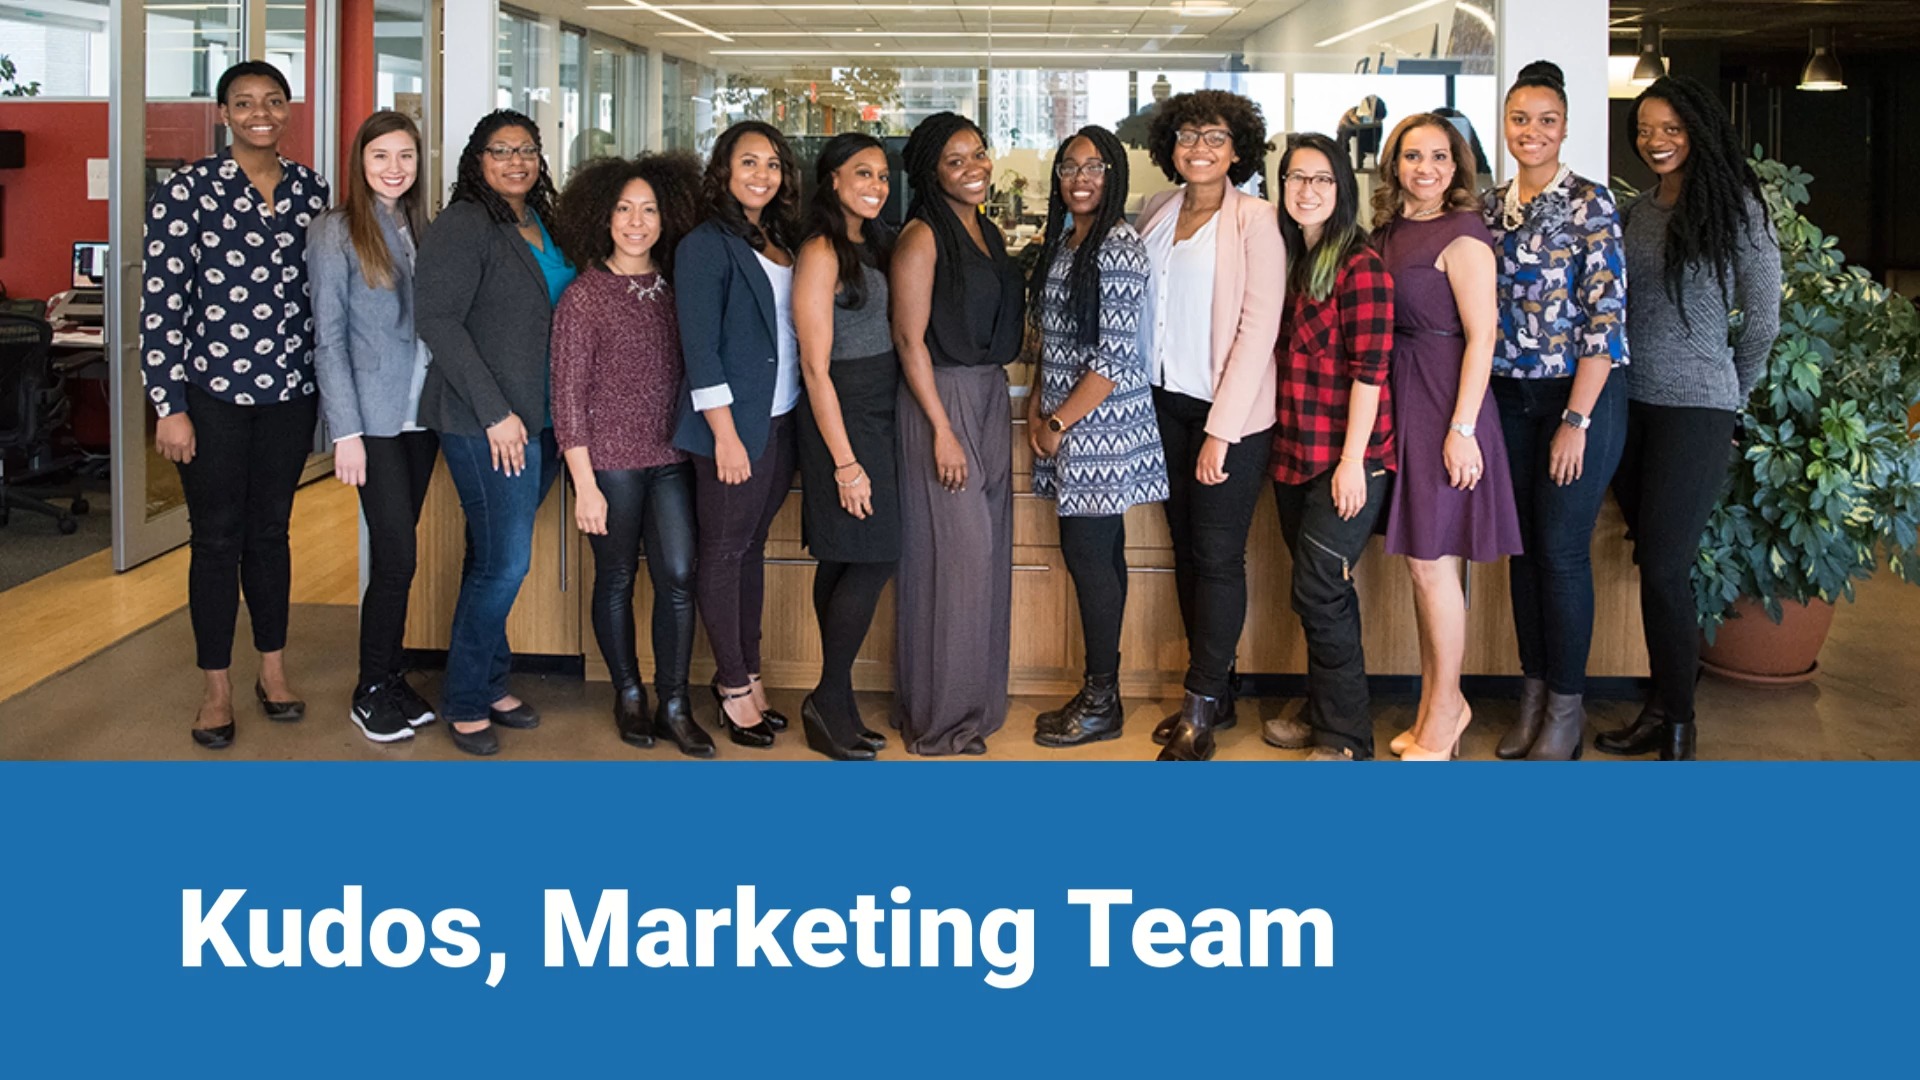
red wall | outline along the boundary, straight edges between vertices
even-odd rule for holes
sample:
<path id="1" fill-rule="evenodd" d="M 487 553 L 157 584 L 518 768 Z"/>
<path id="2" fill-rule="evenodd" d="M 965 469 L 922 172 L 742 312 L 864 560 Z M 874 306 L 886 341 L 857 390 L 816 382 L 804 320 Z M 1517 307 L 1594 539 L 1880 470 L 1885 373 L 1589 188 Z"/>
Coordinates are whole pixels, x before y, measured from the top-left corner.
<path id="1" fill-rule="evenodd" d="M 0 105 L 0 129 L 25 131 L 26 168 L 0 170 L 0 188 L 5 188 L 0 259 L 0 279 L 10 296 L 44 298 L 71 285 L 71 244 L 80 240 L 107 240 L 108 202 L 87 200 L 86 160 L 108 156 L 107 106 L 105 102 L 11 103 Z"/>

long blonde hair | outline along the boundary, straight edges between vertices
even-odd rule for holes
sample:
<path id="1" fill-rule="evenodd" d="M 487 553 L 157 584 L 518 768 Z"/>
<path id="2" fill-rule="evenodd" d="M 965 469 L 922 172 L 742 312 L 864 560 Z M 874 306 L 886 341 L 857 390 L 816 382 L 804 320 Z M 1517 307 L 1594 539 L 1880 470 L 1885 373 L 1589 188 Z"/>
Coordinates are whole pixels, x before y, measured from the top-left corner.
<path id="1" fill-rule="evenodd" d="M 367 181 L 364 160 L 366 148 L 374 140 L 394 132 L 405 132 L 412 138 L 421 172 L 412 187 L 398 198 L 396 209 L 417 244 L 426 223 L 424 177 L 426 162 L 420 134 L 413 119 L 397 111 L 384 110 L 373 113 L 361 126 L 355 138 L 347 171 L 346 198 L 339 209 L 347 221 L 348 234 L 368 286 L 375 289 L 392 288 L 395 278 L 394 254 L 389 250 L 378 219 L 378 200 Z"/>
<path id="2" fill-rule="evenodd" d="M 1405 137 L 1411 132 L 1423 127 L 1436 127 L 1446 132 L 1455 169 L 1442 203 L 1449 212 L 1468 211 L 1479 212 L 1480 201 L 1474 190 L 1476 159 L 1470 144 L 1458 127 L 1444 117 L 1429 112 L 1413 114 L 1403 119 L 1392 131 L 1379 158 L 1377 183 L 1372 196 L 1373 228 L 1378 229 L 1391 223 L 1400 213 L 1404 191 L 1398 177 L 1399 158 Z"/>

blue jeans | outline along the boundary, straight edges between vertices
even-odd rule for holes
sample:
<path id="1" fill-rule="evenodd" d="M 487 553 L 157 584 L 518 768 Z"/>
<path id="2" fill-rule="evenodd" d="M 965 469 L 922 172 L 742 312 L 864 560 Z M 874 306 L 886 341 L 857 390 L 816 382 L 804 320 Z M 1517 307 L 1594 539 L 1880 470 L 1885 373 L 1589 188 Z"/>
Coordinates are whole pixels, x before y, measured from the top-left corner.
<path id="1" fill-rule="evenodd" d="M 505 623 L 530 566 L 536 513 L 558 471 L 559 457 L 551 428 L 540 431 L 526 446 L 525 470 L 516 477 L 494 469 L 487 438 L 443 433 L 440 446 L 466 517 L 467 554 L 452 624 L 442 696 L 442 717 L 451 723 L 487 720 L 491 704 L 506 695 L 511 656 Z"/>
<path id="2" fill-rule="evenodd" d="M 1524 552 L 1509 559 L 1511 601 L 1522 669 L 1527 678 L 1544 680 L 1552 693 L 1583 695 L 1595 610 L 1591 560 L 1592 538 L 1599 510 L 1623 452 L 1627 414 L 1624 376 L 1610 376 L 1592 412 L 1580 478 L 1564 487 L 1553 482 L 1549 466 L 1552 439 L 1561 426 L 1574 379 L 1525 379 L 1495 376 L 1491 381 L 1506 444 Z"/>

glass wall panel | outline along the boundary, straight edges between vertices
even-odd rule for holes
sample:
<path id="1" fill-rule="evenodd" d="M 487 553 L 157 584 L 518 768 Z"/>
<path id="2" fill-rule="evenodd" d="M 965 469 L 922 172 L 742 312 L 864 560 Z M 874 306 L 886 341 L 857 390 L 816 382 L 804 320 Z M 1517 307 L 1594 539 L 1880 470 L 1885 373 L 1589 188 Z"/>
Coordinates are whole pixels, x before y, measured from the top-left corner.
<path id="1" fill-rule="evenodd" d="M 41 98 L 106 98 L 110 79 L 106 25 L 110 13 L 107 0 L 66 0 L 56 4 L 0 3 L 0 53 L 12 64 L 12 75 L 0 71 L 0 97 Z"/>

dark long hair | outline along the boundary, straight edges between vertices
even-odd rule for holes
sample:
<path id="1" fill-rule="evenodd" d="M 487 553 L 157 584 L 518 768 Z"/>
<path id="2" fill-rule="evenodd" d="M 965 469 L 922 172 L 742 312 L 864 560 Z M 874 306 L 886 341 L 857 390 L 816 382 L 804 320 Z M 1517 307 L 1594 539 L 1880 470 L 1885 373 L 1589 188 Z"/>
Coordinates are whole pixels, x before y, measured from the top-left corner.
<path id="1" fill-rule="evenodd" d="M 826 237 L 836 256 L 838 268 L 838 305 L 847 309 L 860 309 L 867 301 L 863 265 L 872 265 L 883 274 L 887 272 L 893 239 L 890 228 L 877 219 L 865 221 L 862 228 L 864 243 L 856 246 L 847 236 L 847 214 L 834 187 L 833 174 L 855 156 L 868 150 L 886 150 L 877 138 L 863 133 L 847 132 L 835 136 L 822 147 L 815 165 L 815 188 L 808 207 L 806 238 Z"/>
<path id="2" fill-rule="evenodd" d="M 527 116 L 514 110 L 503 109 L 487 114 L 476 124 L 460 157 L 449 202 L 472 201 L 484 206 L 494 220 L 503 223 L 519 223 L 507 201 L 486 183 L 480 158 L 496 133 L 508 127 L 517 127 L 529 132 L 537 149 L 542 149 L 538 125 Z M 538 179 L 526 198 L 526 206 L 544 222 L 551 222 L 556 191 L 542 150 L 538 162 Z"/>
<path id="3" fill-rule="evenodd" d="M 1085 137 L 1107 167 L 1104 188 L 1089 231 L 1075 253 L 1068 274 L 1068 309 L 1074 316 L 1080 345 L 1098 344 L 1100 289 L 1098 266 L 1099 249 L 1115 224 L 1123 220 L 1130 182 L 1126 150 L 1115 135 L 1103 126 L 1087 125 L 1061 143 L 1056 152 L 1056 163 L 1064 157 L 1071 143 Z M 1071 233 L 1065 223 L 1067 212 L 1060 176 L 1055 172 L 1051 186 L 1042 252 L 1030 269 L 1028 312 L 1037 317 L 1050 268 Z"/>
<path id="4" fill-rule="evenodd" d="M 796 158 L 785 136 L 774 126 L 758 120 L 744 120 L 731 125 L 718 138 L 707 163 L 702 182 L 706 213 L 730 232 L 744 240 L 756 251 L 763 251 L 768 243 L 791 251 L 795 246 L 800 179 Z M 730 189 L 731 157 L 737 143 L 749 133 L 765 137 L 773 148 L 781 169 L 780 182 L 773 199 L 762 211 L 759 225 L 750 222 Z"/>
<path id="5" fill-rule="evenodd" d="M 1361 225 L 1357 182 L 1348 155 L 1341 153 L 1336 143 L 1324 134 L 1307 133 L 1291 137 L 1277 169 L 1283 188 L 1283 203 L 1279 219 L 1287 257 L 1287 293 L 1301 293 L 1316 301 L 1324 301 L 1332 292 L 1340 271 L 1347 261 L 1368 242 L 1367 232 Z M 1284 184 L 1294 157 L 1299 150 L 1314 150 L 1326 157 L 1335 179 L 1335 205 L 1316 245 L 1307 246 L 1303 229 L 1284 208 Z"/>
<path id="6" fill-rule="evenodd" d="M 414 184 L 395 201 L 398 215 L 417 243 L 424 230 L 426 215 L 424 188 L 425 157 L 420 134 L 413 120 L 401 112 L 385 110 L 373 113 L 360 127 L 354 141 L 344 186 L 346 197 L 335 211 L 344 217 L 350 241 L 359 261 L 363 277 L 370 288 L 383 289 L 393 286 L 395 279 L 394 261 L 378 218 L 379 201 L 366 180 L 365 154 L 370 142 L 392 133 L 403 132 L 412 138 L 418 170 Z"/>
<path id="7" fill-rule="evenodd" d="M 972 120 L 951 111 L 932 114 L 913 129 L 903 150 L 903 160 L 912 192 L 909 216 L 926 222 L 934 234 L 937 259 L 949 265 L 957 265 L 965 249 L 971 242 L 966 236 L 959 217 L 947 203 L 939 181 L 939 162 L 947 143 L 955 136 L 966 131 L 973 132 L 986 145 L 986 136 Z M 944 298 L 934 297 L 937 304 Z"/>
<path id="8" fill-rule="evenodd" d="M 1727 271 L 1754 210 L 1763 204 L 1760 186 L 1743 153 L 1728 116 L 1714 95 L 1699 83 L 1682 75 L 1659 78 L 1636 98 L 1629 112 L 1628 129 L 1635 132 L 1636 153 L 1638 120 L 1643 103 L 1655 97 L 1669 104 L 1685 126 L 1689 145 L 1679 199 L 1670 216 L 1666 232 L 1664 276 L 1666 292 L 1685 313 L 1681 295 L 1688 265 L 1697 261 L 1707 262 L 1714 270 L 1723 302 L 1730 302 Z"/>
<path id="9" fill-rule="evenodd" d="M 610 221 L 626 186 L 633 180 L 644 180 L 652 188 L 660 213 L 660 233 L 649 254 L 664 279 L 672 281 L 674 247 L 697 222 L 700 166 L 696 158 L 686 153 L 657 153 L 632 158 L 598 158 L 575 168 L 558 200 L 553 237 L 575 266 L 604 268 L 614 250 Z"/>

